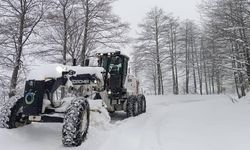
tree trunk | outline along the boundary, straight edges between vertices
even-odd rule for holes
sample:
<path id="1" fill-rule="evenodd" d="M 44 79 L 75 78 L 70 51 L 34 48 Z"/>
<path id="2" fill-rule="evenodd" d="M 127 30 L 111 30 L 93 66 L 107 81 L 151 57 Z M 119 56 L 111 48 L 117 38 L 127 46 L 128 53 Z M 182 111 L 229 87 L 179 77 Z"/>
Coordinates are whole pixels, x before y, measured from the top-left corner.
<path id="1" fill-rule="evenodd" d="M 178 93 L 178 89 L 177 91 L 178 86 L 176 82 L 177 80 L 176 81 L 176 76 L 175 72 L 176 74 L 175 68 L 176 70 L 175 62 L 176 60 L 175 59 L 176 57 L 174 56 L 175 52 L 174 53 L 175 48 L 174 44 L 176 44 L 175 41 L 174 37 L 175 37 L 174 33 L 173 32 L 173 28 L 171 25 L 170 30 L 170 40 L 169 38 L 170 42 L 169 45 L 171 62 L 171 66 L 172 78 L 173 90 L 173 94 L 177 95 Z"/>
<path id="2" fill-rule="evenodd" d="M 170 49 L 170 53 L 171 61 L 170 59 L 171 63 L 171 67 L 172 77 L 173 90 L 173 94 L 177 94 L 176 87 L 176 78 L 174 77 L 176 77 L 175 73 L 174 60 L 173 46 L 173 42 L 171 40 L 172 45 L 171 43 Z"/>
<path id="3" fill-rule="evenodd" d="M 155 36 L 156 52 L 156 56 L 157 72 L 158 88 L 158 95 L 161 95 L 162 91 L 161 80 L 161 68 L 160 61 L 159 46 L 159 41 L 158 26 L 158 19 L 156 15 L 155 22 Z"/>
<path id="4" fill-rule="evenodd" d="M 186 33 L 185 37 L 186 35 L 185 44 L 185 53 L 186 57 L 185 60 L 186 66 L 185 64 L 186 69 L 185 67 L 186 71 L 186 94 L 189 94 L 189 56 L 188 41 L 188 36 L 187 38 L 188 34 L 187 27 L 186 25 Z"/>
<path id="5" fill-rule="evenodd" d="M 215 76 L 215 62 L 216 64 L 215 59 L 213 56 L 212 63 L 212 75 L 211 79 L 212 85 L 212 91 L 214 95 L 215 93 L 215 80 L 214 82 Z M 215 42 L 216 41 L 212 40 L 212 55 L 216 54 L 215 53 Z"/>
<path id="6" fill-rule="evenodd" d="M 239 88 L 238 84 L 237 73 L 235 71 L 234 76 L 235 86 L 236 92 L 238 96 L 238 98 L 242 98 L 241 97 L 240 93 L 239 90 L 238 86 Z"/>
<path id="7" fill-rule="evenodd" d="M 215 89 L 214 76 L 214 69 L 212 72 L 211 83 L 212 89 L 212 93 L 215 94 Z"/>
<path id="8" fill-rule="evenodd" d="M 67 42 L 68 30 L 67 25 L 68 23 L 66 13 L 66 5 L 67 5 L 66 3 L 63 7 L 63 17 L 64 21 L 63 19 L 64 26 L 63 24 L 64 32 L 63 47 L 63 65 L 67 65 L 66 64 L 67 59 L 66 61 L 67 57 L 66 59 L 67 51 Z"/>
<path id="9" fill-rule="evenodd" d="M 204 59 L 202 54 L 203 44 L 203 39 L 201 39 L 201 47 L 200 54 L 198 57 L 198 53 L 196 48 L 196 56 L 197 60 L 196 58 L 198 71 L 199 84 L 200 94 L 203 95 L 203 85 L 202 81 L 203 77 L 202 70 L 202 60 Z"/>
<path id="10" fill-rule="evenodd" d="M 157 79 L 155 74 L 153 77 L 154 82 L 153 80 L 154 86 L 154 92 L 156 96 L 157 94 L 157 84 L 156 86 L 157 82 Z"/>
<path id="11" fill-rule="evenodd" d="M 204 67 L 203 65 L 204 71 L 205 84 L 206 92 L 207 96 L 209 94 L 208 83 L 207 70 L 205 63 L 206 63 L 204 60 Z"/>
<path id="12" fill-rule="evenodd" d="M 80 58 L 81 62 L 81 66 L 85 66 L 85 62 L 86 56 L 85 57 L 87 49 L 88 35 L 89 19 L 89 12 L 90 14 L 89 5 L 89 0 L 86 0 L 86 4 L 85 2 L 86 7 L 85 10 L 86 8 L 85 17 L 84 28 L 84 32 L 83 43 L 81 53 L 81 60 Z"/>
<path id="13" fill-rule="evenodd" d="M 199 86 L 200 95 L 203 95 L 203 86 L 202 83 L 203 85 L 202 80 L 202 74 L 201 67 L 202 69 L 201 62 L 199 65 L 199 60 L 197 60 L 197 66 L 198 72 Z M 198 58 L 198 57 L 197 56 L 197 58 Z"/>
<path id="14" fill-rule="evenodd" d="M 239 78 L 241 86 L 241 95 L 242 97 L 246 96 L 245 88 L 244 83 L 245 85 L 243 75 L 244 74 L 240 73 L 240 77 Z"/>
<path id="15" fill-rule="evenodd" d="M 176 95 L 180 94 L 179 93 L 179 85 L 177 84 L 179 84 L 178 80 L 178 76 L 177 65 L 175 61 L 175 81 L 176 79 L 175 83 L 176 87 L 175 86 L 176 91 Z"/>
<path id="16" fill-rule="evenodd" d="M 26 14 L 25 10 L 22 10 L 22 13 L 20 15 L 20 19 L 19 34 L 17 46 L 17 54 L 15 60 L 15 65 L 12 73 L 10 87 L 9 97 L 15 96 L 16 94 L 16 90 L 18 77 L 19 71 L 21 67 L 21 59 L 23 48 L 23 42 L 24 26 L 25 14 Z M 24 5 L 23 7 L 25 7 Z"/>
<path id="17" fill-rule="evenodd" d="M 198 93 L 197 92 L 197 86 L 196 77 L 195 62 L 196 58 L 195 60 L 195 52 L 194 48 L 195 46 L 195 42 L 192 36 L 191 41 L 191 45 L 192 43 L 191 50 L 192 55 L 191 53 L 192 59 L 192 67 L 193 75 L 194 89 L 194 94 Z"/>
<path id="18" fill-rule="evenodd" d="M 205 47 L 202 52 L 203 58 L 203 64 L 204 76 L 205 82 L 206 94 L 208 95 L 209 94 L 208 83 L 207 68 L 207 66 L 206 62 L 207 64 L 206 56 L 206 52 Z"/>
<path id="19" fill-rule="evenodd" d="M 209 85 L 209 94 L 212 94 L 212 90 L 211 77 L 211 69 L 208 68 L 208 72 L 209 76 L 208 75 Z"/>
<path id="20" fill-rule="evenodd" d="M 161 74 L 160 76 L 161 73 L 160 68 L 160 64 L 157 64 L 157 73 L 158 87 L 158 95 L 161 95 L 162 91 L 161 90 Z"/>
<path id="21" fill-rule="evenodd" d="M 178 76 L 177 61 L 177 39 L 176 30 L 178 29 L 175 29 L 175 32 L 173 34 L 173 46 L 174 44 L 173 48 L 174 62 L 174 70 L 175 78 L 174 76 L 175 80 L 175 91 L 176 93 L 174 94 L 178 95 L 179 93 Z"/>
<path id="22" fill-rule="evenodd" d="M 162 90 L 161 94 L 164 95 L 164 86 L 163 79 L 162 70 L 160 68 L 161 73 L 160 71 L 161 79 L 161 90 Z"/>

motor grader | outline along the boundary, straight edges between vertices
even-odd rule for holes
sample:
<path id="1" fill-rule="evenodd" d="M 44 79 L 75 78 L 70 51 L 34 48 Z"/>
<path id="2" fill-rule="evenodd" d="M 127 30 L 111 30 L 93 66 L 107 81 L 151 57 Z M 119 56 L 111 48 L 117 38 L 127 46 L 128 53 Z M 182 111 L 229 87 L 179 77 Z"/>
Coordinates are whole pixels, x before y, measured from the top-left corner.
<path id="1" fill-rule="evenodd" d="M 124 111 L 128 117 L 136 116 L 146 112 L 146 101 L 145 96 L 139 93 L 139 82 L 133 75 L 128 74 L 128 65 L 129 57 L 120 53 L 120 50 L 115 52 L 101 53 L 96 53 L 97 62 L 98 66 L 94 67 L 88 67 L 89 61 L 86 61 L 86 67 L 76 66 L 68 66 L 56 64 L 40 66 L 32 70 L 26 82 L 23 96 L 19 98 L 17 97 L 13 97 L 6 101 L 0 111 L 0 127 L 11 129 L 27 125 L 33 122 L 52 123 L 63 123 L 62 134 L 62 144 L 67 147 L 78 146 L 85 140 L 87 135 L 91 117 L 91 112 L 90 103 L 101 99 L 106 109 L 111 113 L 118 111 Z"/>

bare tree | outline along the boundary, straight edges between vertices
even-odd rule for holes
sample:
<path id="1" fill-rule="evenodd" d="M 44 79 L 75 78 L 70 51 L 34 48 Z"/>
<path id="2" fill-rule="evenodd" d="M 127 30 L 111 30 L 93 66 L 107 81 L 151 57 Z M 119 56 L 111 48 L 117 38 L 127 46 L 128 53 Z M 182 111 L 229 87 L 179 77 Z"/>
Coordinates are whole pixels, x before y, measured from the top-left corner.
<path id="1" fill-rule="evenodd" d="M 8 0 L 0 0 L 1 23 L 1 37 L 4 42 L 2 45 L 9 55 L 4 55 L 4 59 L 8 61 L 8 65 L 7 63 L 5 64 L 13 67 L 10 84 L 10 88 L 9 97 L 16 95 L 16 90 L 19 72 L 22 67 L 22 57 L 25 46 L 28 42 L 36 27 L 41 20 L 43 16 L 46 9 L 46 0 L 18 0 L 14 1 Z"/>
<path id="2" fill-rule="evenodd" d="M 155 67 L 150 66 L 152 65 L 146 66 L 149 70 L 156 69 L 156 70 L 150 72 L 156 72 L 157 86 L 157 95 L 164 94 L 163 83 L 162 63 L 166 60 L 167 56 L 167 43 L 165 38 L 167 33 L 168 33 L 167 27 L 169 18 L 165 14 L 163 10 L 156 7 L 151 10 L 151 11 L 147 13 L 146 18 L 145 18 L 143 23 L 139 25 L 141 32 L 139 33 L 139 37 L 136 39 L 137 43 L 135 47 L 135 52 L 134 54 L 137 59 L 143 62 L 148 62 L 153 65 L 155 65 Z"/>
<path id="3" fill-rule="evenodd" d="M 80 60 L 80 64 L 83 66 L 85 65 L 84 63 L 87 55 L 94 49 L 97 47 L 105 47 L 118 48 L 123 44 L 128 43 L 127 32 L 129 28 L 127 23 L 122 23 L 119 17 L 115 15 L 112 11 L 112 6 L 111 6 L 114 1 L 115 0 L 81 0 L 82 7 L 83 13 L 83 21 L 84 27 L 81 52 Z"/>
<path id="4" fill-rule="evenodd" d="M 246 0 L 225 0 L 227 1 L 219 0 L 213 1 L 207 0 L 202 3 L 201 8 L 204 15 L 205 27 L 209 28 L 210 31 L 213 31 L 208 38 L 211 42 L 212 48 L 211 50 L 214 56 L 213 57 L 212 74 L 211 83 L 214 91 L 214 85 L 215 79 L 217 86 L 217 93 L 221 93 L 223 88 L 222 87 L 222 78 L 223 76 L 221 71 L 224 67 L 229 71 L 233 71 L 236 88 L 239 97 L 246 96 L 246 89 L 249 83 L 250 68 L 249 61 L 250 63 L 249 50 L 249 32 L 249 19 L 250 15 L 249 10 L 249 2 Z M 230 68 L 228 64 L 232 64 Z M 222 59 L 224 61 L 218 61 Z"/>
<path id="5" fill-rule="evenodd" d="M 178 37 L 178 30 L 179 24 L 177 19 L 172 16 L 169 16 L 169 22 L 167 30 L 168 28 L 168 33 L 166 39 L 168 41 L 169 45 L 170 58 L 172 74 L 173 92 L 173 94 L 179 94 L 178 77 L 177 60 L 178 58 L 177 53 Z"/>
<path id="6" fill-rule="evenodd" d="M 80 50 L 79 49 L 82 37 L 83 30 L 83 26 L 80 8 L 80 1 L 78 0 L 58 0 L 53 2 L 52 7 L 52 8 L 46 16 L 46 24 L 49 26 L 43 27 L 47 34 L 46 33 L 44 37 L 46 45 L 50 45 L 51 46 L 47 48 L 51 51 L 48 52 L 55 58 L 54 60 L 58 62 L 63 63 L 64 65 L 68 63 L 71 58 L 71 60 L 79 58 L 80 53 L 79 55 Z M 69 55 L 70 59 L 66 59 Z"/>

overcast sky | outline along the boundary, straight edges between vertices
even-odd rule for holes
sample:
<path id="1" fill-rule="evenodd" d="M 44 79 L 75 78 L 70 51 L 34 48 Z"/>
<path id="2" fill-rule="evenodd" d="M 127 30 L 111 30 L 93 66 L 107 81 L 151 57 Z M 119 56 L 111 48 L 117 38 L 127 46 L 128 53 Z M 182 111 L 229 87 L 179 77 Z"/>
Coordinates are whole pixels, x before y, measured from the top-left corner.
<path id="1" fill-rule="evenodd" d="M 121 17 L 122 21 L 128 22 L 130 25 L 131 29 L 130 36 L 132 37 L 136 37 L 136 32 L 138 31 L 138 27 L 137 25 L 142 22 L 143 18 L 145 18 L 147 12 L 149 12 L 152 8 L 156 6 L 163 9 L 166 13 L 173 13 L 173 15 L 180 18 L 181 19 L 186 19 L 199 20 L 199 14 L 197 10 L 197 5 L 203 0 L 117 0 L 114 4 L 114 13 Z M 132 51 L 132 45 L 127 45 L 124 52 L 128 55 L 130 55 Z"/>
<path id="2" fill-rule="evenodd" d="M 197 12 L 197 8 L 196 6 L 202 1 L 200 0 L 117 0 L 114 4 L 114 12 L 122 18 L 122 20 L 127 22 L 131 24 L 131 26 L 132 30 L 136 30 L 137 24 L 141 22 L 145 16 L 146 13 L 156 6 L 163 9 L 166 13 L 173 13 L 175 17 L 176 16 L 180 17 L 181 19 L 185 19 L 187 18 L 197 20 L 199 19 L 199 13 Z"/>

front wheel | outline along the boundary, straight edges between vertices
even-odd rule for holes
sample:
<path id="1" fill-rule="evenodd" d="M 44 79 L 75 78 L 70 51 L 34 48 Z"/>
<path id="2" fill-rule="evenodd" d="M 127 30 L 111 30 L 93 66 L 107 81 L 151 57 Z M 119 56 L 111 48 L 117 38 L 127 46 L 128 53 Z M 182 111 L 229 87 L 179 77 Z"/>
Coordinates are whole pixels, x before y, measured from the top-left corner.
<path id="1" fill-rule="evenodd" d="M 87 102 L 86 98 L 78 98 L 74 100 L 73 100 L 66 112 L 64 123 L 62 131 L 62 141 L 63 145 L 67 147 L 71 147 L 80 146 L 81 144 L 86 138 L 88 132 L 90 117 L 90 110 L 88 100 Z"/>
<path id="2" fill-rule="evenodd" d="M 20 127 L 32 123 L 28 120 L 28 116 L 23 115 L 23 112 L 24 98 L 11 97 L 5 104 L 4 104 L 0 111 L 0 127 L 5 128 L 11 129 Z"/>

